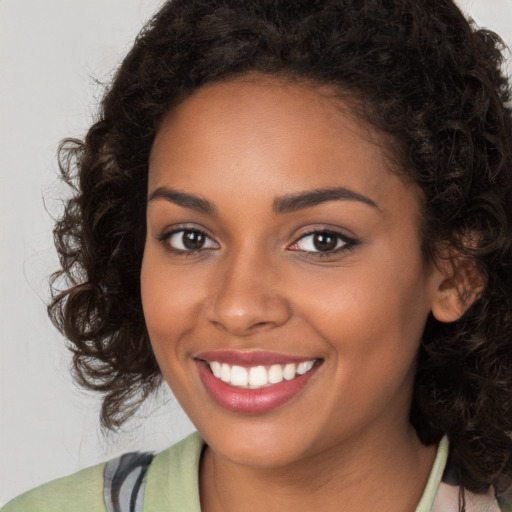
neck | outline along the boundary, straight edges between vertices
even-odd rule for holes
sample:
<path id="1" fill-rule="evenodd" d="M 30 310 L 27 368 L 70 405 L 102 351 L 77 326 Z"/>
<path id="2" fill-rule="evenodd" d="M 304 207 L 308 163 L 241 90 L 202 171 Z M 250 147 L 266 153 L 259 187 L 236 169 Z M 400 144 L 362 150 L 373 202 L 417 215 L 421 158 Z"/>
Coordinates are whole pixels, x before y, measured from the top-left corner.
<path id="1" fill-rule="evenodd" d="M 358 439 L 332 449 L 328 452 L 294 462 L 294 464 L 276 468 L 254 468 L 236 465 L 214 453 L 210 448 L 206 448 L 201 464 L 200 481 L 201 508 L 203 512 L 229 512 L 241 510 L 252 512 L 264 510 L 270 512 L 298 512 L 316 510 L 324 512 L 339 512 L 341 502 L 345 512 L 361 512 L 373 509 L 383 512 L 413 512 L 421 498 L 435 457 L 436 447 L 425 447 L 419 442 L 412 427 L 408 427 L 399 435 L 383 436 L 379 439 L 371 436 L 360 435 Z"/>

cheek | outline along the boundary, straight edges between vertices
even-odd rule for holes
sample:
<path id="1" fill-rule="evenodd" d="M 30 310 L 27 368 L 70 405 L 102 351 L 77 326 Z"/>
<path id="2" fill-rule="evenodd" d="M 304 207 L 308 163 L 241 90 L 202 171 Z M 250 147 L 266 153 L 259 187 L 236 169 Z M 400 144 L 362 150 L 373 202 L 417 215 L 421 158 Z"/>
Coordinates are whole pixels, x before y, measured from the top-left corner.
<path id="1" fill-rule="evenodd" d="M 337 272 L 303 279 L 301 286 L 293 289 L 303 316 L 311 318 L 311 322 L 318 326 L 328 339 L 345 338 L 366 340 L 364 344 L 372 344 L 377 348 L 391 334 L 405 340 L 411 340 L 414 344 L 421 335 L 430 307 L 429 301 L 421 277 L 413 272 L 409 275 L 396 271 L 390 266 L 374 267 L 366 266 L 358 268 L 353 267 Z"/>
<path id="2" fill-rule="evenodd" d="M 193 327 L 194 320 L 197 316 L 201 302 L 199 298 L 200 292 L 200 283 L 189 275 L 189 272 L 179 267 L 169 265 L 156 248 L 150 246 L 145 249 L 141 270 L 141 293 L 144 315 L 149 336 L 157 359 L 161 367 L 165 364 L 163 360 L 172 360 L 170 354 L 176 354 L 179 340 L 182 334 Z"/>
<path id="3" fill-rule="evenodd" d="M 301 315 L 316 328 L 329 345 L 345 375 L 358 376 L 358 382 L 362 382 L 363 375 L 370 382 L 385 380 L 384 375 L 391 375 L 395 372 L 408 373 L 414 361 L 430 308 L 427 284 L 420 256 L 405 261 L 396 258 L 386 257 L 385 251 L 380 251 L 380 257 L 371 259 L 375 264 L 362 265 L 354 259 L 354 264 L 343 269 L 335 269 L 330 275 L 310 277 L 303 280 L 300 290 L 295 289 Z"/>
<path id="4" fill-rule="evenodd" d="M 417 353 L 428 311 L 425 303 L 418 299 L 418 289 L 412 283 L 396 288 L 395 276 L 367 268 L 365 273 L 357 277 L 341 279 L 336 283 L 333 279 L 324 291 L 324 301 L 304 301 L 304 313 L 330 347 L 331 357 L 326 362 L 332 362 L 332 402 L 326 405 L 326 409 L 340 422 L 349 422 L 355 431 L 364 424 L 371 424 L 373 418 L 386 414 L 401 419 L 409 407 Z M 317 280 L 316 287 L 312 281 L 303 297 L 319 296 L 321 284 Z M 347 421 L 347 411 L 353 411 L 351 419 Z M 336 292 L 325 292 L 331 288 L 338 288 Z"/>

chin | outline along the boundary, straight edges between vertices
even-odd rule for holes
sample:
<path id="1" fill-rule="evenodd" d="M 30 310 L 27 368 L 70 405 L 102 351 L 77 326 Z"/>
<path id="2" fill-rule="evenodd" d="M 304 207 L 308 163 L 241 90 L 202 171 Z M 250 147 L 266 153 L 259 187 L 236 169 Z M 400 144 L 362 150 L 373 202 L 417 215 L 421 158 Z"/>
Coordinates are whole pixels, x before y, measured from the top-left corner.
<path id="1" fill-rule="evenodd" d="M 291 465 L 308 456 L 312 448 L 320 442 L 314 432 L 309 432 L 303 428 L 291 428 L 278 422 L 266 423 L 259 418 L 257 422 L 253 417 L 252 421 L 241 421 L 231 425 L 214 429 L 210 427 L 203 432 L 199 427 L 199 432 L 216 455 L 234 464 L 257 469 L 265 469 L 278 468 Z"/>

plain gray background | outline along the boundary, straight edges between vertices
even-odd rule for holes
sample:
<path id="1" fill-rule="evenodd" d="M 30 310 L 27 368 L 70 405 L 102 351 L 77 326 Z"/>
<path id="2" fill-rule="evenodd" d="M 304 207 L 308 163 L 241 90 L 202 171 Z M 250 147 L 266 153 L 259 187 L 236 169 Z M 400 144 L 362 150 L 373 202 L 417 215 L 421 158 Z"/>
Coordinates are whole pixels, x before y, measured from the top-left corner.
<path id="1" fill-rule="evenodd" d="M 57 180 L 56 148 L 59 140 L 67 136 L 82 136 L 93 118 L 96 103 L 103 90 L 95 81 L 107 81 L 145 20 L 160 6 L 163 0 L 0 0 L 0 290 L 0 505 L 21 492 L 54 478 L 65 475 L 131 449 L 158 450 L 185 436 L 193 428 L 169 394 L 163 391 L 159 400 L 153 400 L 119 435 L 103 437 L 99 430 L 98 399 L 76 388 L 68 374 L 69 357 L 61 337 L 47 319 L 45 305 L 48 298 L 47 277 L 58 265 L 52 242 L 52 220 L 49 213 L 57 214 L 64 190 Z M 512 0 L 461 0 L 460 4 L 480 25 L 494 29 L 512 46 Z"/>

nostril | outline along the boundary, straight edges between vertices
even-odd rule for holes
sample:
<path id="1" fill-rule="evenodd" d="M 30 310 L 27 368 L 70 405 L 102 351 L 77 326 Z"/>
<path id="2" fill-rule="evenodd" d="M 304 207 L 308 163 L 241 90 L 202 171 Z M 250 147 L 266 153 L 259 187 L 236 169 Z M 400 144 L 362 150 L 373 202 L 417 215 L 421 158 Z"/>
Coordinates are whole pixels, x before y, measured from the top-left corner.
<path id="1" fill-rule="evenodd" d="M 244 309 L 238 308 L 227 309 L 226 304 L 222 305 L 217 304 L 217 307 L 213 306 L 211 309 L 208 320 L 216 327 L 239 336 L 249 335 L 279 326 L 288 321 L 290 317 L 290 311 L 286 304 L 276 305 L 272 306 L 268 304 L 263 304 L 258 307 L 254 307 Z"/>
<path id="2" fill-rule="evenodd" d="M 267 327 L 271 327 L 276 324 L 273 322 L 257 322 L 259 323 L 255 323 L 251 328 L 253 330 L 259 330 L 263 329 Z"/>

